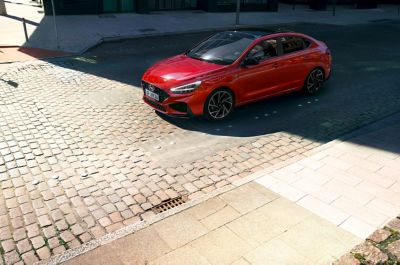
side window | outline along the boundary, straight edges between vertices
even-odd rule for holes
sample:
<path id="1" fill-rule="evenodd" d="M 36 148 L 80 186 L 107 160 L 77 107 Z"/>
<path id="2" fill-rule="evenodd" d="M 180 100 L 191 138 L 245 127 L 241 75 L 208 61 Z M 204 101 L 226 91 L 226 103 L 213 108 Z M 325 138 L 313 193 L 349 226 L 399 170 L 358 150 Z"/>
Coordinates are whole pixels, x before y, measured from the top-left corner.
<path id="1" fill-rule="evenodd" d="M 277 56 L 278 55 L 277 48 L 277 40 L 275 39 L 270 39 L 262 41 L 254 46 L 247 55 L 247 58 L 253 58 L 257 60 L 259 62 L 266 59 Z"/>
<path id="2" fill-rule="evenodd" d="M 283 52 L 283 54 L 288 54 L 294 52 L 299 51 L 304 49 L 304 44 L 303 39 L 304 38 L 287 36 L 288 37 L 282 37 L 281 40 Z"/>

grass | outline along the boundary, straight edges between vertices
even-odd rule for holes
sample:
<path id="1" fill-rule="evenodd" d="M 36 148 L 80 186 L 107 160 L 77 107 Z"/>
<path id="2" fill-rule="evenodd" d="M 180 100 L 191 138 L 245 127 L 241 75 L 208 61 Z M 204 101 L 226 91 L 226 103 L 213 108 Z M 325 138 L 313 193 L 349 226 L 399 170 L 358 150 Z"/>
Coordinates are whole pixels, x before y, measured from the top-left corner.
<path id="1" fill-rule="evenodd" d="M 0 243 L 0 251 L 1 259 L 5 265 L 5 257 L 4 256 L 5 252 L 3 248 L 2 249 L 1 240 Z"/>

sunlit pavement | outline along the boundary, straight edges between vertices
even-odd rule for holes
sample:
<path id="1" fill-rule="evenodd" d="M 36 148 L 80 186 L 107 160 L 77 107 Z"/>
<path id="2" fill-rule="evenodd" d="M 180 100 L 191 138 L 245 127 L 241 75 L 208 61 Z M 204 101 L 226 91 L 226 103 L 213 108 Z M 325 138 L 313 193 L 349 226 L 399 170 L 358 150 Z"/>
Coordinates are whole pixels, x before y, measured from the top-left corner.
<path id="1" fill-rule="evenodd" d="M 201 119 L 174 119 L 157 115 L 141 101 L 142 91 L 137 87 L 142 71 L 155 61 L 169 55 L 183 51 L 205 35 L 183 35 L 172 38 L 150 38 L 121 43 L 108 44 L 82 57 L 12 64 L 0 74 L 0 88 L 1 92 L 0 117 L 0 177 L 2 192 L 0 196 L 0 237 L 4 262 L 13 263 L 22 260 L 27 264 L 58 254 L 126 226 L 154 216 L 153 207 L 168 199 L 185 196 L 193 200 L 260 170 L 291 159 L 299 160 L 310 154 L 309 150 L 364 125 L 400 111 L 399 78 L 399 54 L 395 46 L 382 45 L 395 38 L 400 23 L 394 21 L 349 27 L 312 25 L 296 25 L 292 27 L 328 42 L 334 56 L 334 74 L 319 95 L 312 97 L 295 94 L 261 102 L 237 110 L 230 120 L 219 123 L 209 123 Z M 380 38 L 370 38 L 375 32 Z"/>
<path id="2" fill-rule="evenodd" d="M 163 264 L 214 264 L 330 264 L 336 260 L 335 265 L 364 264 L 397 264 L 400 260 L 400 219 L 396 218 L 400 211 L 400 142 L 397 136 L 400 129 L 400 113 L 359 130 L 341 139 L 330 142 L 314 150 L 315 153 L 306 158 L 274 170 L 261 171 L 246 179 L 248 183 L 243 180 L 232 183 L 235 187 L 201 203 L 125 237 L 85 253 L 85 248 L 77 249 L 83 254 L 70 260 L 67 264 Z M 64 255 L 60 262 L 69 256 Z"/>
<path id="3" fill-rule="evenodd" d="M 36 48 L 20 47 L 0 47 L 0 63 L 9 63 L 14 62 L 29 61 L 41 59 L 59 57 L 71 55 L 70 53 L 63 52 L 57 51 L 40 49 Z"/>

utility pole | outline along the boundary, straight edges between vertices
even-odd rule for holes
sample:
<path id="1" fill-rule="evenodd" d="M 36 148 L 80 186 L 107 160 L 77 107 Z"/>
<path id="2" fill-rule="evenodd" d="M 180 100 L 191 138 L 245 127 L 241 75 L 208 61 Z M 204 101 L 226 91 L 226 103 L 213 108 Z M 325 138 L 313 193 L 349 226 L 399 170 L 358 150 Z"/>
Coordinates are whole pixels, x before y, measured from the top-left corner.
<path id="1" fill-rule="evenodd" d="M 236 7 L 236 25 L 239 25 L 240 21 L 240 4 L 241 0 L 237 0 Z"/>
<path id="2" fill-rule="evenodd" d="M 0 15 L 7 15 L 6 8 L 4 0 L 0 0 Z"/>
<path id="3" fill-rule="evenodd" d="M 56 16 L 55 9 L 54 0 L 51 0 L 52 8 L 53 17 L 54 27 L 55 34 L 57 47 L 57 48 L 61 47 L 59 46 L 58 29 L 57 31 Z"/>

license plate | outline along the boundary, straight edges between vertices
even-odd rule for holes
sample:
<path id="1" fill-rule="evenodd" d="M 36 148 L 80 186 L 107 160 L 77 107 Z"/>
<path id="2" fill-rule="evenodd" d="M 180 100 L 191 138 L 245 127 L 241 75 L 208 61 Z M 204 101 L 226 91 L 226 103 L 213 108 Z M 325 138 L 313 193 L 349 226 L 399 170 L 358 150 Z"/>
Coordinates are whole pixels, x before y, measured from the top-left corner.
<path id="1" fill-rule="evenodd" d="M 159 101 L 159 95 L 149 90 L 145 89 L 145 95 L 157 101 Z"/>

